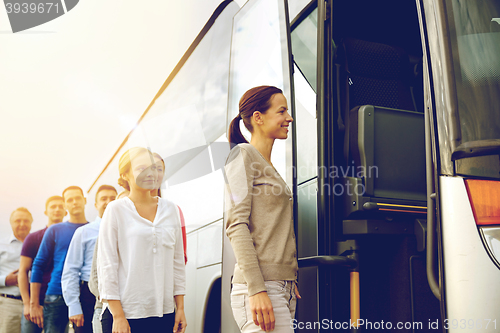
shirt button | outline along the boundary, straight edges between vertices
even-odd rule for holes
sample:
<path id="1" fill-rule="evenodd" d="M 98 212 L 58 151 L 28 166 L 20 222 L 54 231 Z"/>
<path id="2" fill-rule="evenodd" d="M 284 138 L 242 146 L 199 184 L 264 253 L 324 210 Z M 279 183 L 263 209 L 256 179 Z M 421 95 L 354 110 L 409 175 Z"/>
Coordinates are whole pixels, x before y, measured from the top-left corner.
<path id="1" fill-rule="evenodd" d="M 156 253 L 157 252 L 156 248 L 153 248 L 153 253 Z"/>

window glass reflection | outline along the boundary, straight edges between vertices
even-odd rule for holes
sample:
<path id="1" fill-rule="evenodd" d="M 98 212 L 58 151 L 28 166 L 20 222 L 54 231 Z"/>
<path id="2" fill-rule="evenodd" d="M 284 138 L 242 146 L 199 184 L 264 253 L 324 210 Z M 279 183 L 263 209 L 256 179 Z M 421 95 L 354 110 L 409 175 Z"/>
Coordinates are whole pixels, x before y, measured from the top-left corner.
<path id="1" fill-rule="evenodd" d="M 450 27 L 455 73 L 462 142 L 479 140 L 500 139 L 500 78 L 500 24 L 500 2 L 496 0 L 478 0 L 474 1 L 448 0 L 448 6 L 452 11 L 449 17 L 451 22 Z"/>
<path id="2" fill-rule="evenodd" d="M 296 111 L 296 121 L 297 139 L 296 143 L 297 159 L 297 177 L 298 185 L 317 176 L 317 136 L 316 95 L 315 91 L 316 87 L 317 56 L 317 8 L 293 30 L 291 35 L 292 43 L 292 51 L 295 63 L 294 74 L 295 103 Z"/>
<path id="3" fill-rule="evenodd" d="M 234 17 L 233 34 L 231 50 L 231 65 L 229 91 L 229 97 L 227 126 L 238 113 L 238 102 L 244 92 L 253 87 L 263 85 L 271 85 L 282 89 L 290 107 L 291 106 L 288 61 L 287 39 L 283 8 L 278 7 L 283 3 L 280 1 L 261 0 L 249 3 Z M 291 160 L 291 150 L 285 142 L 291 140 L 291 132 L 289 132 L 288 140 L 276 140 L 273 149 L 272 157 L 273 164 L 283 178 L 291 185 L 291 172 L 287 172 L 287 159 Z M 251 136 L 241 123 L 242 132 L 249 142 Z"/>
<path id="4" fill-rule="evenodd" d="M 294 73 L 295 95 L 296 121 L 297 139 L 296 143 L 297 155 L 297 177 L 298 185 L 317 176 L 317 131 L 316 108 L 316 95 L 301 73 L 296 69 Z"/>
<path id="5" fill-rule="evenodd" d="M 149 147 L 152 151 L 160 154 L 166 162 L 165 179 L 168 183 L 168 178 L 176 179 L 173 186 L 163 185 L 162 196 L 169 198 L 180 206 L 184 213 L 187 229 L 192 230 L 198 227 L 221 218 L 223 213 L 223 189 L 224 181 L 220 169 L 215 169 L 207 151 L 209 145 L 216 141 L 225 140 L 225 122 L 227 109 L 229 64 L 232 21 L 234 14 L 240 9 L 236 3 L 230 3 L 220 15 L 175 77 L 161 94 L 145 116 L 131 134 L 124 146 L 117 154 L 98 181 L 99 184 L 110 184 L 120 189 L 117 183 L 118 175 L 118 158 L 128 149 L 136 146 Z M 201 161 L 195 169 L 191 169 L 194 161 Z M 94 187 L 91 194 L 98 189 Z"/>
<path id="6" fill-rule="evenodd" d="M 299 24 L 291 33 L 292 45 L 292 51 L 294 58 L 294 60 L 299 69 L 313 89 L 316 93 L 316 80 L 317 72 L 316 74 L 317 50 L 317 8 L 312 13 Z"/>
<path id="7" fill-rule="evenodd" d="M 310 0 L 288 0 L 290 22 L 292 22 L 301 11 L 306 6 L 312 1 Z"/>

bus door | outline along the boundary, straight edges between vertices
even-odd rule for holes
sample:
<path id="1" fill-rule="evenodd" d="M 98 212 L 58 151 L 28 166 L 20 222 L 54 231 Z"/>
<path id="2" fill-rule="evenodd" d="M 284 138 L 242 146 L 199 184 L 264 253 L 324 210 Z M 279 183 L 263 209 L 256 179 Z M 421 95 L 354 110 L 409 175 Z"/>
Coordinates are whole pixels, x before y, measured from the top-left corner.
<path id="1" fill-rule="evenodd" d="M 391 1 L 378 2 L 333 0 L 330 4 L 330 38 L 326 38 L 324 55 L 330 62 L 325 61 L 325 67 L 330 79 L 325 86 L 324 104 L 332 116 L 324 126 L 332 141 L 333 185 L 334 229 L 337 254 L 354 253 L 358 262 L 356 270 L 359 275 L 359 313 L 349 313 L 351 320 L 360 319 L 357 326 L 359 331 L 394 330 L 405 332 L 434 332 L 440 329 L 442 316 L 439 302 L 428 283 L 426 267 L 430 265 L 437 271 L 435 252 L 431 258 L 427 257 L 428 218 L 428 185 L 426 145 L 424 90 L 428 82 L 424 81 L 423 69 L 425 65 L 417 4 L 413 2 Z M 338 310 L 341 319 L 347 317 L 340 306 Z M 337 284 L 337 293 L 342 300 L 341 286 Z"/>
<path id="2" fill-rule="evenodd" d="M 291 80 L 291 73 L 289 45 L 289 28 L 288 9 L 284 0 L 249 0 L 234 17 L 231 46 L 229 92 L 226 128 L 228 128 L 231 121 L 238 113 L 238 102 L 245 91 L 253 87 L 263 85 L 272 85 L 282 89 L 292 115 L 294 117 L 294 109 L 293 86 Z M 222 319 L 221 328 L 223 333 L 232 332 L 240 332 L 233 318 L 230 301 L 231 281 L 234 269 L 235 259 L 229 240 L 224 235 L 222 286 Z M 293 128 L 288 140 L 276 140 L 274 145 L 272 158 L 273 164 L 290 188 L 294 188 L 292 144 Z M 250 135 L 244 126 L 240 126 L 243 134 L 250 142 Z"/>
<path id="3" fill-rule="evenodd" d="M 354 250 L 358 244 L 352 239 L 343 239 L 342 234 L 341 195 L 342 181 L 339 177 L 339 165 L 336 157 L 342 150 L 341 140 L 336 139 L 337 125 L 343 120 L 338 117 L 335 107 L 336 100 L 335 91 L 336 86 L 334 68 L 335 43 L 333 42 L 332 3 L 323 1 L 312 1 L 295 17 L 291 24 L 291 40 L 294 65 L 295 129 L 294 143 L 296 179 L 297 183 L 295 213 L 299 267 L 299 286 L 303 298 L 298 301 L 296 318 L 292 325 L 297 331 L 311 332 L 350 331 L 353 327 L 350 322 L 351 316 L 359 317 L 358 253 Z"/>
<path id="4" fill-rule="evenodd" d="M 292 51 L 294 60 L 295 126 L 295 143 L 297 179 L 296 217 L 299 264 L 299 285 L 304 298 L 298 302 L 295 328 L 311 332 L 336 330 L 351 331 L 396 330 L 406 332 L 435 331 L 441 317 L 439 302 L 428 285 L 426 269 L 427 205 L 425 129 L 422 70 L 423 59 L 416 3 L 396 1 L 335 1 L 311 2 L 291 24 Z"/>

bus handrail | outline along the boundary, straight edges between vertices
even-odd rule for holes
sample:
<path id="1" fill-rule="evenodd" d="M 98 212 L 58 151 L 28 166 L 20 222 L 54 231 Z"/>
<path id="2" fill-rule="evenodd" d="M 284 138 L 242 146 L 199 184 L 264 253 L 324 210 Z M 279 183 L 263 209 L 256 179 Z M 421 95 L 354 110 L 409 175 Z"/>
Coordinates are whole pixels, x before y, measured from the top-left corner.
<path id="1" fill-rule="evenodd" d="M 355 268 L 358 266 L 358 262 L 354 259 L 343 256 L 325 255 L 320 256 L 316 256 L 300 258 L 298 260 L 298 264 L 300 268 L 312 267 L 329 266 L 337 266 L 349 268 Z"/>
<path id="2" fill-rule="evenodd" d="M 427 193 L 427 237 L 426 244 L 427 242 L 426 255 L 426 270 L 429 286 L 435 297 L 439 300 L 441 300 L 441 294 L 436 272 L 435 263 L 435 251 L 436 247 L 435 242 L 435 204 L 436 194 L 434 190 L 434 181 L 431 142 L 431 134 L 429 108 L 425 113 L 425 135 L 426 157 L 426 171 Z"/>

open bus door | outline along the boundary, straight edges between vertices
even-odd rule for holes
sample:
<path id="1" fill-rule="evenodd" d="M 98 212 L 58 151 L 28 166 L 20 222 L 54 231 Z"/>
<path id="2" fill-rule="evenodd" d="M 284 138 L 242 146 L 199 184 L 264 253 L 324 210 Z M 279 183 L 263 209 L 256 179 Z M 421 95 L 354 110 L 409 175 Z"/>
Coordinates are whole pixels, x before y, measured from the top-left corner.
<path id="1" fill-rule="evenodd" d="M 291 325 L 296 331 L 307 332 L 330 331 L 334 329 L 349 330 L 349 321 L 351 313 L 356 317 L 359 313 L 359 290 L 356 253 L 349 248 L 355 243 L 344 243 L 346 251 L 338 251 L 336 239 L 337 230 L 336 223 L 335 197 L 328 189 L 334 189 L 335 179 L 329 175 L 333 169 L 335 149 L 332 126 L 337 120 L 333 111 L 334 85 L 331 58 L 333 60 L 331 14 L 330 3 L 323 1 L 313 1 L 293 20 L 291 29 L 292 49 L 294 64 L 295 123 L 294 152 L 296 157 L 294 165 L 297 186 L 293 189 L 296 195 L 295 214 L 299 268 L 299 285 L 302 299 L 298 301 L 296 319 Z"/>
<path id="2" fill-rule="evenodd" d="M 412 2 L 390 1 L 381 2 L 365 1 L 320 0 L 307 6 L 292 23 L 292 50 L 296 68 L 294 75 L 296 106 L 294 147 L 296 155 L 297 185 L 296 216 L 299 264 L 299 285 L 304 296 L 298 303 L 295 329 L 306 332 L 391 330 L 407 332 L 434 331 L 441 328 L 440 302 L 433 294 L 428 284 L 426 267 L 427 229 L 426 142 L 422 74 L 422 50 L 416 4 Z M 309 95 L 316 96 L 315 106 L 308 105 Z M 311 32 L 316 36 L 315 43 L 311 43 Z"/>

